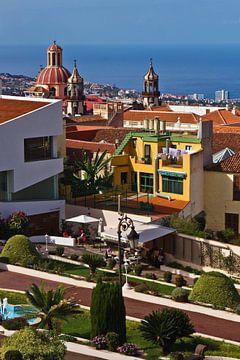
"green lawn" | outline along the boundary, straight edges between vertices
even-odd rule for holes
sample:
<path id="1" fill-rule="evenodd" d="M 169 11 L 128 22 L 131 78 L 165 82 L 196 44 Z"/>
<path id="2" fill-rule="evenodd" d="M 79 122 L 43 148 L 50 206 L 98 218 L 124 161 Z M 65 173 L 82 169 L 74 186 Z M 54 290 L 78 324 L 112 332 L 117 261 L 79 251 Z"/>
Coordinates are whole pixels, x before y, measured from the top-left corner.
<path id="1" fill-rule="evenodd" d="M 207 354 L 210 355 L 217 356 L 218 355 L 239 358 L 240 360 L 240 347 L 209 339 L 203 338 L 198 336 L 194 336 L 190 338 L 186 338 L 177 341 L 172 351 L 181 352 L 185 355 L 189 355 L 194 353 L 194 349 L 198 343 L 205 344 L 209 347 L 208 348 Z M 127 321 L 127 341 L 132 342 L 139 346 L 146 354 L 146 359 L 150 360 L 154 360 L 158 358 L 162 354 L 160 348 L 145 340 L 142 336 L 140 331 L 138 322 L 131 321 Z M 90 319 L 90 311 L 84 310 L 82 314 L 69 318 L 69 321 L 63 324 L 62 332 L 66 334 L 78 337 L 89 339 L 90 337 L 91 322 Z"/>
<path id="2" fill-rule="evenodd" d="M 11 304 L 15 305 L 22 304 L 26 304 L 27 302 L 27 300 L 25 294 L 13 292 L 6 291 L 0 290 L 0 299 L 2 299 L 6 297 L 8 299 L 8 303 Z"/>
<path id="3" fill-rule="evenodd" d="M 194 337 L 178 340 L 172 351 L 181 352 L 185 355 L 192 354 L 197 344 L 206 344 L 208 347 L 207 355 L 232 357 L 240 359 L 240 347 L 218 341 L 194 336 Z M 90 339 L 91 335 L 91 329 L 90 312 L 87 310 L 83 310 L 81 314 L 69 317 L 67 321 L 63 323 L 62 332 L 69 335 Z M 160 348 L 145 340 L 142 336 L 139 327 L 139 322 L 127 321 L 127 341 L 132 342 L 139 346 L 146 354 L 146 359 L 151 360 L 157 359 L 161 354 Z M 25 294 L 5 291 L 0 290 L 0 298 L 7 297 L 10 304 L 23 304 L 27 303 Z"/>

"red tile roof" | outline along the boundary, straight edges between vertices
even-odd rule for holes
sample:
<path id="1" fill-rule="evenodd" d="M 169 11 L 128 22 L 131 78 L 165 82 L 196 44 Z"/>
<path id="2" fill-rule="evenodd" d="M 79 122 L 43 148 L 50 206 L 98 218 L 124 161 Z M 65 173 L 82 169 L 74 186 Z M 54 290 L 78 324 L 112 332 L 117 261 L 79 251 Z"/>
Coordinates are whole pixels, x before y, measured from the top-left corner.
<path id="1" fill-rule="evenodd" d="M 30 101 L 26 100 L 22 100 L 8 99 L 0 98 L 0 124 L 5 123 L 5 122 L 15 118 L 23 115 L 50 104 L 48 103 L 50 102 Z"/>
<path id="2" fill-rule="evenodd" d="M 215 111 L 214 111 L 207 114 L 202 117 L 202 120 L 212 120 L 214 125 L 226 125 L 240 123 L 240 114 L 237 110 L 236 115 L 232 113 L 233 112 L 225 109 L 220 109 Z"/>
<path id="3" fill-rule="evenodd" d="M 199 120 L 200 116 L 197 115 L 193 113 L 172 112 L 168 111 L 157 111 L 151 110 L 153 111 L 139 110 L 129 110 L 125 112 L 124 111 L 123 117 L 125 121 L 129 120 L 130 121 L 144 121 L 144 119 L 153 119 L 157 116 L 160 120 L 164 120 L 168 122 L 176 122 L 180 118 L 181 123 L 197 123 Z"/>
<path id="4" fill-rule="evenodd" d="M 220 125 L 218 125 L 213 127 L 213 139 L 212 143 L 213 153 L 215 153 L 227 147 L 228 147 L 235 151 L 236 152 L 240 151 L 240 126 L 236 125 L 234 126 L 230 126 L 224 125 L 226 126 Z"/>
<path id="5" fill-rule="evenodd" d="M 93 142 L 78 140 L 67 139 L 66 142 L 66 146 L 67 152 L 68 154 L 68 150 L 72 149 L 79 150 L 84 149 L 93 153 L 98 151 L 98 150 L 102 151 L 102 152 L 106 150 L 111 154 L 115 151 L 115 145 L 106 143 Z"/>
<path id="6" fill-rule="evenodd" d="M 224 160 L 219 163 L 210 165 L 206 167 L 206 170 L 213 171 L 231 173 L 240 173 L 240 151 L 235 154 L 236 155 L 231 156 Z"/>

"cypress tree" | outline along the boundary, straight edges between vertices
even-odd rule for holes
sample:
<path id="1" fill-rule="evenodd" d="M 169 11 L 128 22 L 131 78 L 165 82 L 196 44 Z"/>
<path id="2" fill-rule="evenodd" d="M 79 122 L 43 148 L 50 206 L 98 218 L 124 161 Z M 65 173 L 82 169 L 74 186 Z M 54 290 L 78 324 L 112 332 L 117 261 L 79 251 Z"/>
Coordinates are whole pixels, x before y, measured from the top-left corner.
<path id="1" fill-rule="evenodd" d="M 121 343 L 125 343 L 126 339 L 125 307 L 123 298 L 120 294 L 119 283 L 106 283 L 98 282 L 92 293 L 92 300 L 90 314 L 91 312 L 91 336 L 94 337 L 101 334 L 106 335 L 108 331 L 114 332 L 118 334 Z"/>

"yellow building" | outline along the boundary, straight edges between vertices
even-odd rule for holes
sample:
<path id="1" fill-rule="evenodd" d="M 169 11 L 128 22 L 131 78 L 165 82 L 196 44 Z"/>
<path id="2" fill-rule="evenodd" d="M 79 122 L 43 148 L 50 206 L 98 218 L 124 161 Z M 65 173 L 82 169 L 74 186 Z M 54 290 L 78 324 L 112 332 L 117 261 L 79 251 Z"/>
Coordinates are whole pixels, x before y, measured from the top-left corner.
<path id="1" fill-rule="evenodd" d="M 132 191 L 136 191 L 140 193 L 148 193 L 154 196 L 171 200 L 181 200 L 189 202 L 188 211 L 187 215 L 194 215 L 203 210 L 203 182 L 204 176 L 203 171 L 204 165 L 211 163 L 211 148 L 212 122 L 199 123 L 199 130 L 197 135 L 167 133 L 164 129 L 164 123 L 157 119 L 154 123 L 147 124 L 148 131 L 129 133 L 117 149 L 113 158 L 112 163 L 114 171 L 114 185 L 118 187 L 126 187 Z M 151 126 L 155 131 L 148 130 Z"/>
<path id="2" fill-rule="evenodd" d="M 204 197 L 205 209 L 207 216 L 207 226 L 208 228 L 216 231 L 228 228 L 232 228 L 236 234 L 240 234 L 240 221 L 239 217 L 240 211 L 240 151 L 234 155 L 227 158 L 219 163 L 208 166 L 205 170 L 205 188 Z"/>

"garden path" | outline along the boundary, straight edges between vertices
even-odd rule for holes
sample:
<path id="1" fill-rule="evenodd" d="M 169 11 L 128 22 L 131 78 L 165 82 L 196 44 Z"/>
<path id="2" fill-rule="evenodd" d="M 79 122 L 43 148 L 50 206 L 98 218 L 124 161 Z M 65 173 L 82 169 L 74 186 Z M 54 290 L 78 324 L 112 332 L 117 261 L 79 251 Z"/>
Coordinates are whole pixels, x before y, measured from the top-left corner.
<path id="1" fill-rule="evenodd" d="M 190 311 L 186 311 L 191 319 L 197 332 L 229 340 L 240 342 L 239 322 L 231 321 L 227 318 L 228 314 L 226 312 L 226 319 L 222 319 L 199 313 Z M 52 288 L 56 288 L 60 283 L 21 274 L 6 271 L 0 273 L 0 288 L 6 289 L 25 290 L 29 288 L 32 283 L 38 284 L 42 283 Z M 125 297 L 125 303 L 127 315 L 133 317 L 141 319 L 152 311 L 164 307 L 161 305 L 145 301 L 141 301 L 131 298 Z M 86 306 L 90 306 L 91 300 L 91 294 L 92 290 L 88 288 L 73 286 L 65 284 L 66 292 L 66 297 L 72 297 L 76 302 Z M 176 308 L 178 307 L 176 303 Z"/>

